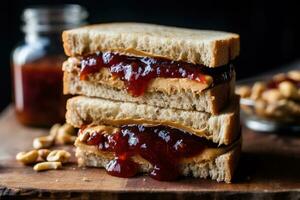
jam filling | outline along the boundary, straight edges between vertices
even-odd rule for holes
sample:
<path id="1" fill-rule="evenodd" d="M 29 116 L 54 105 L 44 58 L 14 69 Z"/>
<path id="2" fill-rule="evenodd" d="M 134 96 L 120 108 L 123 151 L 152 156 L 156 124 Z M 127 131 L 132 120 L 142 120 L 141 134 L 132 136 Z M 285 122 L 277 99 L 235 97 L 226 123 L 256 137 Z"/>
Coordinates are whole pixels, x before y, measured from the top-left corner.
<path id="1" fill-rule="evenodd" d="M 112 152 L 115 154 L 115 158 L 108 163 L 105 170 L 111 175 L 121 177 L 133 177 L 138 173 L 139 165 L 132 160 L 132 156 L 140 156 L 152 164 L 153 168 L 149 174 L 152 178 L 163 181 L 169 181 L 177 179 L 180 175 L 179 170 L 179 163 L 181 159 L 199 155 L 206 147 L 215 147 L 215 144 L 206 140 L 177 129 L 163 126 L 159 126 L 149 127 L 141 125 L 126 125 L 121 127 L 118 132 L 111 134 L 107 134 L 99 132 L 92 132 L 86 142 L 86 144 L 97 146 L 99 150 Z M 82 131 L 82 128 L 79 133 L 79 135 Z"/>
<path id="2" fill-rule="evenodd" d="M 108 68 L 113 76 L 118 78 L 124 82 L 126 87 L 127 92 L 134 96 L 140 96 L 144 94 L 151 80 L 159 77 L 166 78 L 187 78 L 198 82 L 207 84 L 206 75 L 213 77 L 213 83 L 209 86 L 211 87 L 216 84 L 222 83 L 230 80 L 232 76 L 233 66 L 230 64 L 214 69 L 197 64 L 193 64 L 179 61 L 173 61 L 161 58 L 137 57 L 121 55 L 109 52 L 100 53 L 99 53 L 88 55 L 83 58 L 80 65 L 81 70 L 80 77 L 81 80 L 85 80 L 89 74 L 99 72 L 101 68 Z"/>

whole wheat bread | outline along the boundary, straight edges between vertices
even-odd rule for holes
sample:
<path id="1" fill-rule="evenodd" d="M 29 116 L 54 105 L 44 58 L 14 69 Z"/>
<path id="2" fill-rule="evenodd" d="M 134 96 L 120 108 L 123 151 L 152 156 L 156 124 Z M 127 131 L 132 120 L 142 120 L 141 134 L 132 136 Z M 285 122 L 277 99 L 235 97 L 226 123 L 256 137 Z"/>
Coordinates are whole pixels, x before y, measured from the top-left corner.
<path id="1" fill-rule="evenodd" d="M 172 60 L 190 62 L 188 63 L 202 64 L 211 67 L 215 67 L 224 65 L 238 56 L 240 47 L 239 35 L 225 32 L 204 30 L 196 30 L 163 26 L 157 25 L 137 23 L 109 23 L 105 24 L 93 25 L 75 29 L 64 31 L 62 36 L 65 53 L 69 56 L 77 56 L 94 53 L 98 51 L 111 51 L 130 55 L 141 56 L 146 56 L 163 57 Z"/>
<path id="2" fill-rule="evenodd" d="M 163 108 L 142 104 L 127 102 L 122 102 L 107 100 L 99 98 L 92 98 L 81 96 L 75 97 L 68 100 L 66 118 L 67 122 L 76 127 L 81 127 L 82 125 L 91 124 L 96 125 L 103 124 L 117 126 L 127 124 L 150 124 L 157 125 L 159 124 L 181 129 L 202 137 L 204 137 L 216 143 L 223 144 L 230 144 L 237 137 L 239 130 L 239 100 L 238 96 L 235 97 L 225 110 L 218 115 L 213 115 L 204 112 L 180 110 L 179 109 Z"/>

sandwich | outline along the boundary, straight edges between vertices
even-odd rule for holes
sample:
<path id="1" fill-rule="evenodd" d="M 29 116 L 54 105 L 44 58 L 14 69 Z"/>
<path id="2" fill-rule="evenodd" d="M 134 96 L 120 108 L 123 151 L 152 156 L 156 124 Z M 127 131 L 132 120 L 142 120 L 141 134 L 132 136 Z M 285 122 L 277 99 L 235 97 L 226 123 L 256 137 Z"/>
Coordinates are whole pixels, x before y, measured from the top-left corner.
<path id="1" fill-rule="evenodd" d="M 64 79 L 64 94 L 71 94 L 76 96 L 68 100 L 66 118 L 67 122 L 80 129 L 75 143 L 78 162 L 80 166 L 103 167 L 110 175 L 129 178 L 140 173 L 146 173 L 155 179 L 164 181 L 173 180 L 183 176 L 190 176 L 202 178 L 209 178 L 219 181 L 231 182 L 239 158 L 241 147 L 241 138 L 239 116 L 239 96 L 234 94 L 235 84 L 234 60 L 239 54 L 239 35 L 225 32 L 201 30 L 196 30 L 138 23 L 110 23 L 84 27 L 70 30 L 63 32 L 63 43 L 65 52 L 69 58 L 63 63 Z"/>

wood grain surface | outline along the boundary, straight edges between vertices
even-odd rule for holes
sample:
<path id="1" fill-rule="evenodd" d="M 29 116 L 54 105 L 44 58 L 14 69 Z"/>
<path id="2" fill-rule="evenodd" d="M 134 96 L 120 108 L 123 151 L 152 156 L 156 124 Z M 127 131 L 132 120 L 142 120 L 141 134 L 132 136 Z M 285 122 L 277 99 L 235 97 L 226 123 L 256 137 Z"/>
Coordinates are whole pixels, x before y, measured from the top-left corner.
<path id="1" fill-rule="evenodd" d="M 1 141 L 0 150 L 0 199 L 14 199 L 16 198 L 39 199 L 144 199 L 148 198 L 155 199 L 200 199 L 243 199 L 300 199 L 300 137 L 280 136 L 273 134 L 269 134 L 255 133 L 247 129 L 243 129 L 243 151 L 241 159 L 233 184 L 218 183 L 214 181 L 208 180 L 185 178 L 175 182 L 160 182 L 152 179 L 146 176 L 141 176 L 129 179 L 118 178 L 107 175 L 103 169 L 97 169 L 93 168 L 87 169 L 78 168 L 74 157 L 72 163 L 64 166 L 62 170 L 50 171 L 37 173 L 29 166 L 24 166 L 14 160 L 17 152 L 31 149 L 32 139 L 37 136 L 47 133 L 47 130 L 29 128 L 21 126 L 16 120 L 12 108 L 7 108 L 2 114 L 0 118 L 0 137 Z M 60 148 L 66 148 L 73 152 L 74 150 L 72 146 L 59 147 Z"/>

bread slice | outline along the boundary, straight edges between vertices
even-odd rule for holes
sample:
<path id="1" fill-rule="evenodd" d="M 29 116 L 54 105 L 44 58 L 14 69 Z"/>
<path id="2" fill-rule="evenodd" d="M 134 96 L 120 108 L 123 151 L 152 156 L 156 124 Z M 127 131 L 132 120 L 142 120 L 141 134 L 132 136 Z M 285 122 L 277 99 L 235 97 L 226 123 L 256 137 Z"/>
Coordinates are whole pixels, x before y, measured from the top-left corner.
<path id="1" fill-rule="evenodd" d="M 235 143 L 228 147 L 222 147 L 214 149 L 208 149 L 200 155 L 190 158 L 183 159 L 180 163 L 179 168 L 181 175 L 186 176 L 190 175 L 196 178 L 210 178 L 219 182 L 223 181 L 227 183 L 231 182 L 233 177 L 234 171 L 238 163 L 239 158 L 241 150 L 241 139 L 235 142 Z M 104 152 L 99 150 L 94 146 L 87 145 L 82 143 L 77 139 L 75 143 L 76 149 L 76 156 L 78 159 L 78 163 L 80 166 L 99 167 L 105 167 L 108 163 L 108 162 L 114 158 L 114 154 L 109 152 Z M 146 160 L 142 158 L 138 155 L 137 155 L 132 158 L 135 162 L 139 164 L 139 172 L 147 173 L 151 171 L 153 166 Z"/>
<path id="2" fill-rule="evenodd" d="M 216 143 L 223 144 L 229 144 L 236 139 L 240 128 L 239 115 L 239 97 L 235 96 L 230 105 L 222 112 L 218 115 L 212 115 L 208 113 L 167 108 L 163 108 L 142 104 L 127 102 L 122 102 L 107 100 L 99 98 L 92 98 L 81 96 L 75 97 L 68 100 L 66 117 L 67 123 L 79 128 L 83 125 L 91 124 L 96 125 L 102 124 L 116 126 L 127 124 L 138 124 L 163 125 L 181 129 L 201 137 L 204 137 Z"/>
<path id="3" fill-rule="evenodd" d="M 228 102 L 234 95 L 235 74 L 230 81 L 220 84 L 208 89 L 201 90 L 201 84 L 192 80 L 178 79 L 165 79 L 165 85 L 162 85 L 163 81 L 161 81 L 157 84 L 150 84 L 144 95 L 136 97 L 129 94 L 126 90 L 123 82 L 114 78 L 109 74 L 101 72 L 89 75 L 88 80 L 80 80 L 80 69 L 72 62 L 66 61 L 63 66 L 64 74 L 64 94 L 82 95 L 92 97 L 98 97 L 113 100 L 127 102 L 135 102 L 141 104 L 146 104 L 166 108 L 174 108 L 178 109 L 202 111 L 214 114 L 218 113 L 226 106 Z"/>
<path id="4" fill-rule="evenodd" d="M 239 34 L 216 31 L 200 30 L 196 30 L 163 26 L 159 25 L 136 23 L 109 23 L 105 24 L 93 25 L 75 29 L 64 31 L 62 36 L 65 53 L 69 56 L 75 56 L 89 54 L 99 51 L 111 51 L 130 55 L 156 57 L 163 57 L 172 60 L 190 62 L 188 63 L 202 64 L 211 67 L 216 67 L 224 65 L 238 56 L 240 48 Z"/>

